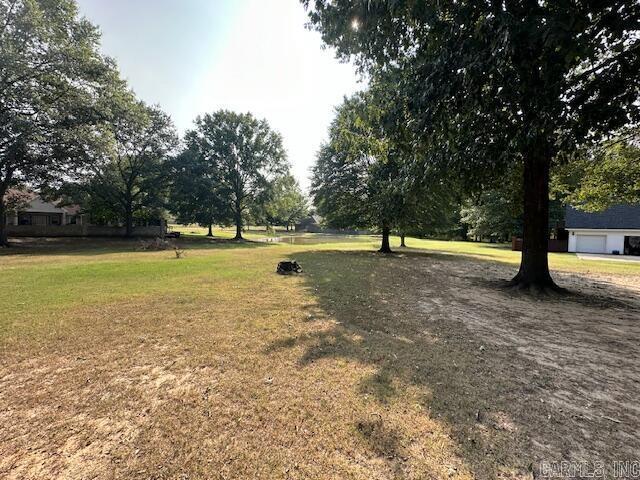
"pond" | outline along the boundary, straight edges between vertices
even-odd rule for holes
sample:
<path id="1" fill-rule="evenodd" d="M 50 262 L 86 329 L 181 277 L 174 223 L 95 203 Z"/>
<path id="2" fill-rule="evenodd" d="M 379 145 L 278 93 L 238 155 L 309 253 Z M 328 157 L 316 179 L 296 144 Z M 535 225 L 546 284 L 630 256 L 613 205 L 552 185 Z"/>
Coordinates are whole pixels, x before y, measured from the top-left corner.
<path id="1" fill-rule="evenodd" d="M 374 240 L 373 237 L 366 235 L 350 235 L 328 234 L 311 234 L 307 235 L 290 235 L 278 237 L 266 237 L 259 240 L 259 241 L 269 243 L 284 243 L 300 245 L 308 245 L 332 243 L 346 243 L 369 242 Z"/>

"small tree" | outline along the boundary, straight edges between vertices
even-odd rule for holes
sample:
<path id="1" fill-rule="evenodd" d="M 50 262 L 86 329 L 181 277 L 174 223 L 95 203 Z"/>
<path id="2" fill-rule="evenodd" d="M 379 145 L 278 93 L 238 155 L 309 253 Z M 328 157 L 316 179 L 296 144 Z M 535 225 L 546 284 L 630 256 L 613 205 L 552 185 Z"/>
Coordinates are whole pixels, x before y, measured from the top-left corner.
<path id="1" fill-rule="evenodd" d="M 0 0 L 0 219 L 5 218 L 6 202 L 5 195 L 8 189 L 21 182 L 36 183 L 50 182 L 70 175 L 85 165 L 89 158 L 85 152 L 96 138 L 95 124 L 103 121 L 108 112 L 103 109 L 103 101 L 111 86 L 121 83 L 113 64 L 99 54 L 99 31 L 85 19 L 79 18 L 76 3 L 71 0 Z M 0 245 L 6 244 L 5 222 L 0 220 Z"/>
<path id="2" fill-rule="evenodd" d="M 282 137 L 270 128 L 266 120 L 258 120 L 249 113 L 241 114 L 225 110 L 221 110 L 212 114 L 207 114 L 196 119 L 195 128 L 186 134 L 186 144 L 190 150 L 212 165 L 218 173 L 220 195 L 227 211 L 231 212 L 236 228 L 235 240 L 242 240 L 243 216 L 256 205 L 266 203 L 269 183 L 287 169 L 286 156 L 282 143 Z"/>
<path id="3" fill-rule="evenodd" d="M 300 189 L 297 181 L 290 173 L 276 179 L 273 183 L 271 198 L 265 207 L 266 217 L 270 224 L 284 225 L 288 231 L 291 226 L 308 215 L 308 207 L 307 200 Z"/>
<path id="4" fill-rule="evenodd" d="M 32 195 L 22 188 L 15 188 L 7 191 L 4 196 L 4 202 L 5 206 L 3 216 L 0 217 L 0 222 L 3 222 L 3 225 L 6 225 L 7 219 L 7 214 L 11 212 L 17 212 L 27 207 L 32 199 Z"/>

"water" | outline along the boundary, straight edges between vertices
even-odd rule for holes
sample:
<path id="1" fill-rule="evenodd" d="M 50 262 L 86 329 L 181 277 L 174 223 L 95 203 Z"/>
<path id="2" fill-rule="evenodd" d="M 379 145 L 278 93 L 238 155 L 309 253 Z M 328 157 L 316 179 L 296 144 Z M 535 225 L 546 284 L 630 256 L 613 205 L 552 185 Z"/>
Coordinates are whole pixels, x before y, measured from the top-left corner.
<path id="1" fill-rule="evenodd" d="M 372 241 L 372 237 L 367 235 L 348 235 L 326 234 L 310 234 L 306 235 L 294 235 L 278 237 L 268 237 L 260 239 L 260 241 L 270 243 L 285 243 L 299 245 L 309 245 L 333 243 L 348 243 L 367 242 Z"/>

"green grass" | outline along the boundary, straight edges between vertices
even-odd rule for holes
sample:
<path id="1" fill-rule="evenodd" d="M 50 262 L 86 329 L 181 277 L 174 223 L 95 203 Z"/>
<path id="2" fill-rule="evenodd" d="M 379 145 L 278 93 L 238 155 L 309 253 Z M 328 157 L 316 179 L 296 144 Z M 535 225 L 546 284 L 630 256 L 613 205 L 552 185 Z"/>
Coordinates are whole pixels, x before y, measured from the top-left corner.
<path id="1" fill-rule="evenodd" d="M 32 333 L 41 328 L 47 331 L 50 318 L 55 317 L 61 319 L 57 327 L 64 323 L 65 313 L 81 307 L 109 304 L 113 302 L 166 295 L 174 297 L 209 297 L 217 292 L 206 287 L 212 282 L 232 282 L 241 285 L 265 273 L 255 262 L 255 257 L 244 253 L 248 249 L 241 246 L 189 246 L 185 258 L 177 259 L 173 251 L 145 252 L 137 251 L 131 243 L 110 248 L 100 247 L 96 250 L 86 246 L 68 251 L 40 252 L 0 257 L 0 304 L 6 307 L 0 310 L 0 337 L 9 333 L 18 334 L 23 328 Z M 252 249 L 268 249 L 273 247 L 260 245 Z"/>
<path id="2" fill-rule="evenodd" d="M 406 241 L 408 249 L 415 249 L 438 253 L 461 255 L 477 259 L 518 265 L 520 261 L 521 253 L 512 251 L 510 244 L 496 244 L 476 242 L 447 241 L 412 238 L 408 237 Z M 586 260 L 578 258 L 575 253 L 549 253 L 549 263 L 552 270 L 583 273 L 602 274 L 627 274 L 636 275 L 640 274 L 640 262 L 632 262 L 597 260 Z M 341 243 L 329 243 L 325 245 L 306 245 L 302 247 L 305 251 L 310 248 L 324 250 L 328 249 L 345 250 L 351 250 L 364 248 L 371 249 L 378 249 L 380 240 L 378 236 L 360 236 L 357 241 L 352 241 Z M 174 226 L 175 230 L 179 231 L 188 238 L 197 238 L 206 236 L 207 229 L 195 226 Z M 268 235 L 263 228 L 253 228 L 243 234 L 248 240 L 258 240 L 264 238 Z M 230 228 L 214 229 L 214 237 L 226 239 L 235 236 L 235 230 Z M 399 237 L 391 237 L 392 248 L 399 249 L 400 241 Z M 278 230 L 277 236 L 300 235 L 295 233 Z M 315 234 L 301 234 L 306 237 L 313 237 Z"/>

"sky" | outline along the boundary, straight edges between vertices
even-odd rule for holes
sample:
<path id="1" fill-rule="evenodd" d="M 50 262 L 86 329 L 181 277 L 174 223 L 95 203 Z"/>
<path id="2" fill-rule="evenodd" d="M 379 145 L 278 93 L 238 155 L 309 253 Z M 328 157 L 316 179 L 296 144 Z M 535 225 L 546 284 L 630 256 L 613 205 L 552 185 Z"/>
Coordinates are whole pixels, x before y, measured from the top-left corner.
<path id="1" fill-rule="evenodd" d="M 223 108 L 241 112 L 249 112 L 268 121 L 271 126 L 282 134 L 292 171 L 304 189 L 308 190 L 310 169 L 337 106 L 343 97 L 363 88 L 352 65 L 338 61 L 332 49 L 324 49 L 319 33 L 305 29 L 306 12 L 298 0 L 78 0 L 80 13 L 99 26 L 102 33 L 102 51 L 116 60 L 122 75 L 141 99 L 152 104 L 158 104 L 170 115 L 181 134 L 191 127 L 196 116 Z"/>

